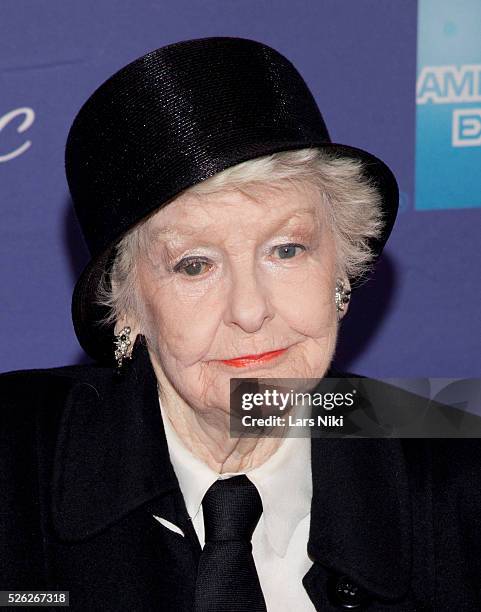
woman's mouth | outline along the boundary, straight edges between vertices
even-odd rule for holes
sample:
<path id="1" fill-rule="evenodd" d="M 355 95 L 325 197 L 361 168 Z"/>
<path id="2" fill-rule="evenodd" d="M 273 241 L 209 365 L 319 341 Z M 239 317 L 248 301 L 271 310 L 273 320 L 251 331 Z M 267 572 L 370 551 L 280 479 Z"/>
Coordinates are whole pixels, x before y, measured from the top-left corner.
<path id="1" fill-rule="evenodd" d="M 280 349 L 255 355 L 247 355 L 232 359 L 224 360 L 220 360 L 220 362 L 226 365 L 239 368 L 261 363 L 272 360 L 276 358 L 286 352 L 287 348 Z"/>

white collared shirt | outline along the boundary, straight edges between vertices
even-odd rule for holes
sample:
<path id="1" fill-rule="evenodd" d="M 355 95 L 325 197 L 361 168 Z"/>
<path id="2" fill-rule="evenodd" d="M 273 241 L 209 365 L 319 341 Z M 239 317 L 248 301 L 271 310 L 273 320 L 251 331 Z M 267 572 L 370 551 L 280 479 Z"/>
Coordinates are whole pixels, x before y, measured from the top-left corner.
<path id="1" fill-rule="evenodd" d="M 315 612 L 315 608 L 303 586 L 302 579 L 313 564 L 307 553 L 312 495 L 312 482 L 310 448 L 310 437 L 286 437 L 273 455 L 260 466 L 246 471 L 219 474 L 190 452 L 180 440 L 163 408 L 159 398 L 160 407 L 171 461 L 185 501 L 186 507 L 202 547 L 205 542 L 202 501 L 206 492 L 216 480 L 244 474 L 255 484 L 262 500 L 263 512 L 253 534 L 252 541 L 253 555 L 268 612 Z M 181 533 L 179 528 L 156 516 L 165 527 Z"/>

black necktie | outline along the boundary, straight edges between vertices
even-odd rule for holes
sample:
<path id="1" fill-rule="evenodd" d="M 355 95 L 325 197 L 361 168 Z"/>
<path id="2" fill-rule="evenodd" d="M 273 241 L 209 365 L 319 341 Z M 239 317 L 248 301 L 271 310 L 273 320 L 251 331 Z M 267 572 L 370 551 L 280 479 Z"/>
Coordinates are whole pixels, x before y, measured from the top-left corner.
<path id="1" fill-rule="evenodd" d="M 255 486 L 244 474 L 226 479 L 217 480 L 207 491 L 202 502 L 205 530 L 205 543 L 199 562 L 195 599 L 195 612 L 266 612 L 266 606 L 252 554 L 251 538 L 262 512 L 262 501 Z"/>

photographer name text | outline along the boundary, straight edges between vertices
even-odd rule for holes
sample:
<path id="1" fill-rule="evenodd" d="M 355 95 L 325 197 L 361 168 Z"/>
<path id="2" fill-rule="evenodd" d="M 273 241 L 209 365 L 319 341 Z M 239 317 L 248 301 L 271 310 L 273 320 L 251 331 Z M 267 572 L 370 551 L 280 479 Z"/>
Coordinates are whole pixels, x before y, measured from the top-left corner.
<path id="1" fill-rule="evenodd" d="M 343 427 L 343 416 L 323 415 L 317 415 L 317 417 L 296 417 L 292 415 L 283 416 L 273 415 L 265 417 L 254 417 L 250 415 L 244 415 L 241 420 L 243 426 L 248 427 L 282 427 L 286 426 L 293 427 L 312 427 L 316 426 L 331 427 Z"/>

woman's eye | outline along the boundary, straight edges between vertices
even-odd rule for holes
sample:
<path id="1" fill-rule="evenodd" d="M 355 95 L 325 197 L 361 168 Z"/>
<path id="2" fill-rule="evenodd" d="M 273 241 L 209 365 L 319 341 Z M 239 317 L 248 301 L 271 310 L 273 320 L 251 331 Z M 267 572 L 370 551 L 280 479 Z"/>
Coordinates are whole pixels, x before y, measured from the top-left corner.
<path id="1" fill-rule="evenodd" d="M 210 269 L 210 264 L 203 260 L 196 259 L 192 260 L 184 260 L 178 263 L 174 268 L 174 272 L 181 272 L 189 276 L 198 276 Z"/>
<path id="2" fill-rule="evenodd" d="M 212 266 L 210 262 L 200 259 L 194 258 L 196 259 L 185 259 L 180 261 L 173 269 L 174 272 L 179 273 L 179 272 L 191 277 L 199 276 L 208 271 L 209 271 Z M 298 255 L 302 252 L 306 251 L 306 247 L 300 244 L 285 244 L 274 248 L 274 250 L 280 259 L 291 259 Z"/>
<path id="3" fill-rule="evenodd" d="M 293 258 L 301 252 L 306 251 L 305 247 L 299 244 L 287 244 L 279 246 L 275 249 L 281 259 L 286 259 Z"/>

